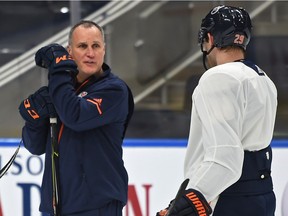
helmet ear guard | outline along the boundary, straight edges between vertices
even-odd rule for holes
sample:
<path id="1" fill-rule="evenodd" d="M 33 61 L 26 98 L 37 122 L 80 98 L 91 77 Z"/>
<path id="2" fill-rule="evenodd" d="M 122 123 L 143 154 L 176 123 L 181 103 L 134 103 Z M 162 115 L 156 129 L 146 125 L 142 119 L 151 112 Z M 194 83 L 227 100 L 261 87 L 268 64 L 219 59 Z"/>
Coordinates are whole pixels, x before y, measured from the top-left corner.
<path id="1" fill-rule="evenodd" d="M 198 33 L 198 44 L 201 45 L 206 41 L 208 40 L 208 32 L 206 28 L 202 27 L 201 27 Z"/>

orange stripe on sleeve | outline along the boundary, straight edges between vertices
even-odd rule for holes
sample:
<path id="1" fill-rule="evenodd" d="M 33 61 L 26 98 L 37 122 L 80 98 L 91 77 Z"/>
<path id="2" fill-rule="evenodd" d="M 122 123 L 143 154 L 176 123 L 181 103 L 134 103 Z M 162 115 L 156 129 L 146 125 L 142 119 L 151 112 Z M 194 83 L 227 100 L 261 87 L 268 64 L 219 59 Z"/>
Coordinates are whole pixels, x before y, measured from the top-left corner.
<path id="1" fill-rule="evenodd" d="M 93 103 L 95 105 L 96 105 L 98 111 L 100 115 L 102 115 L 102 111 L 100 107 L 100 105 L 98 101 L 90 100 L 92 99 L 87 99 L 87 101 Z"/>

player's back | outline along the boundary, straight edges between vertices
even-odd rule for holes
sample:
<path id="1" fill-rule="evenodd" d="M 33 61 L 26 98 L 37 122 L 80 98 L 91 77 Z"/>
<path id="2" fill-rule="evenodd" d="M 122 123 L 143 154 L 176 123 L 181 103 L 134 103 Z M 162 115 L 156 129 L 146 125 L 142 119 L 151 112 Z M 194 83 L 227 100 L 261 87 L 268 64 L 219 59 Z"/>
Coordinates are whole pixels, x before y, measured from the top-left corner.
<path id="1" fill-rule="evenodd" d="M 237 98 L 237 104 L 234 105 L 241 107 L 239 108 L 241 113 L 239 119 L 233 119 L 239 121 L 239 130 L 237 132 L 241 138 L 241 141 L 245 150 L 253 151 L 262 149 L 266 147 L 270 144 L 273 135 L 275 118 L 276 117 L 277 101 L 277 90 L 274 84 L 264 71 L 250 61 L 241 61 L 237 62 L 233 62 L 219 65 L 207 71 L 201 79 L 211 79 L 210 76 L 219 76 L 218 80 L 224 89 L 223 85 L 227 85 L 227 91 L 234 91 L 233 95 Z M 225 115 L 229 112 L 228 108 Z"/>

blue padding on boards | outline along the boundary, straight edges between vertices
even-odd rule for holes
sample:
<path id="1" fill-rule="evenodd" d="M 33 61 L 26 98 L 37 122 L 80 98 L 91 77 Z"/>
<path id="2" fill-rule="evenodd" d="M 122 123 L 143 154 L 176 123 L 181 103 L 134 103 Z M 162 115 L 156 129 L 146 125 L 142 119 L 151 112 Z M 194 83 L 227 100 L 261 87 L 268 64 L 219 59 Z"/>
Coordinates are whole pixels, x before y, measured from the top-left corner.
<path id="1" fill-rule="evenodd" d="M 124 142 L 124 147 L 174 147 L 186 147 L 188 140 L 186 139 L 125 139 Z M 20 141 L 20 139 L 16 138 L 0 138 L 0 147 L 5 147 L 18 146 Z M 273 139 L 272 142 L 272 147 L 275 148 L 288 148 L 288 139 Z"/>

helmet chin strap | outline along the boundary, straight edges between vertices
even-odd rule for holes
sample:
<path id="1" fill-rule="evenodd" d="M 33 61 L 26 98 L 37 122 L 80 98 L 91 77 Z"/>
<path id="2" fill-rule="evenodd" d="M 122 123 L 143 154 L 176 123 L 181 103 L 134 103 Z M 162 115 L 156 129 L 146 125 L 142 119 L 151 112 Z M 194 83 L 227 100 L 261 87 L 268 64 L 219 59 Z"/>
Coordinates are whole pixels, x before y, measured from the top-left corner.
<path id="1" fill-rule="evenodd" d="M 205 70 L 209 70 L 208 69 L 206 65 L 206 60 L 207 54 L 208 56 L 215 47 L 214 43 L 211 48 L 207 51 L 203 51 L 202 49 L 203 56 L 202 60 L 203 58 L 203 65 L 205 69 Z"/>

